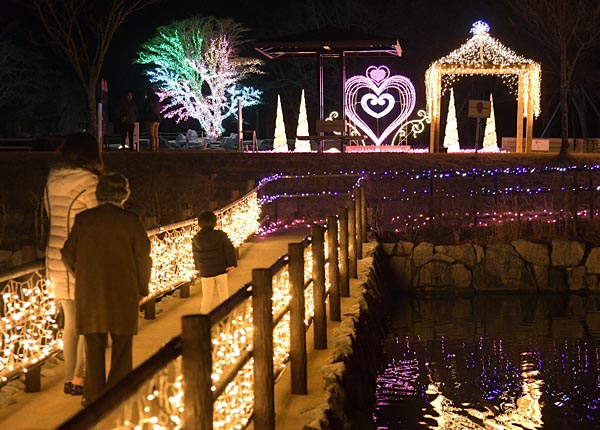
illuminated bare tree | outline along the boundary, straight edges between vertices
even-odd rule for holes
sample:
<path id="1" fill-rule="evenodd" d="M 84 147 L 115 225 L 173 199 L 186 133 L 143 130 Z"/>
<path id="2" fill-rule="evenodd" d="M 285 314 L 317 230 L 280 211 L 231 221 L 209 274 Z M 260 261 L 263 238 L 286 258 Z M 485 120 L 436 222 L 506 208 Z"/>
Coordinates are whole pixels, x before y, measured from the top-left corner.
<path id="1" fill-rule="evenodd" d="M 97 86 L 104 61 L 112 39 L 127 17 L 147 6 L 160 0 L 114 0 L 108 1 L 80 0 L 34 0 L 35 11 L 47 33 L 50 41 L 56 49 L 64 54 L 73 68 L 87 95 L 88 115 L 88 131 L 95 135 L 97 131 L 96 117 L 97 113 L 96 96 Z"/>
<path id="2" fill-rule="evenodd" d="M 247 30 L 241 25 L 230 19 L 192 17 L 158 28 L 156 36 L 144 44 L 137 58 L 139 63 L 149 65 L 147 72 L 150 81 L 158 86 L 157 94 L 164 103 L 163 111 L 166 117 L 181 121 L 191 118 L 197 119 L 211 141 L 218 139 L 223 132 L 222 121 L 231 116 L 237 118 L 237 105 L 240 98 L 244 107 L 259 104 L 261 92 L 251 87 L 240 86 L 240 82 L 250 75 L 262 73 L 259 67 L 263 62 L 254 58 L 238 56 L 239 48 L 243 42 L 243 35 Z"/>
<path id="3" fill-rule="evenodd" d="M 600 45 L 600 2 L 596 0 L 505 0 L 509 6 L 526 25 L 518 28 L 526 28 L 532 37 L 536 39 L 559 58 L 560 94 L 561 122 L 561 156 L 565 156 L 568 148 L 569 123 L 568 118 L 568 96 L 573 82 L 573 75 L 582 56 L 592 48 Z"/>

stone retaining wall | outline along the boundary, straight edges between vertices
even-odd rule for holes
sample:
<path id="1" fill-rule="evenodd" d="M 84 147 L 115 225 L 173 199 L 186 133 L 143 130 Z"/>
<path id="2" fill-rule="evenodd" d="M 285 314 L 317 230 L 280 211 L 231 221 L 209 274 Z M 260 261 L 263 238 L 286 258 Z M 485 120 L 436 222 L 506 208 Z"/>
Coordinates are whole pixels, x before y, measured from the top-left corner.
<path id="1" fill-rule="evenodd" d="M 329 342 L 332 349 L 331 364 L 324 366 L 322 370 L 324 381 L 325 400 L 311 412 L 312 422 L 303 426 L 303 430 L 375 430 L 372 416 L 375 403 L 375 384 L 383 352 L 382 348 L 386 327 L 386 315 L 389 315 L 389 288 L 392 284 L 388 276 L 388 259 L 382 248 L 378 247 L 365 271 L 359 274 L 361 292 L 356 304 L 349 313 L 345 313 L 339 328 L 334 329 Z M 372 258 L 365 258 L 363 262 L 370 261 Z"/>
<path id="2" fill-rule="evenodd" d="M 439 292 L 558 292 L 600 293 L 600 247 L 593 247 L 577 241 L 563 240 L 554 240 L 550 245 L 521 240 L 516 240 L 508 244 L 492 244 L 484 246 L 470 243 L 437 246 L 427 242 L 414 243 L 406 241 L 384 244 L 385 251 L 390 257 L 390 269 L 397 288 L 405 291 L 426 293 Z"/>

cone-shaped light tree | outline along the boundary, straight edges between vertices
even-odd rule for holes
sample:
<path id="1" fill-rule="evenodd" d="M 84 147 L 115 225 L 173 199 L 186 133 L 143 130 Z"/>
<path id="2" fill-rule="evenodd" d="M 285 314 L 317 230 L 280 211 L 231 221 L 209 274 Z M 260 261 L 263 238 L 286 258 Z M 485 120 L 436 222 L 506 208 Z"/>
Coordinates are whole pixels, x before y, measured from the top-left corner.
<path id="1" fill-rule="evenodd" d="M 275 130 L 274 135 L 273 152 L 287 152 L 289 151 L 287 143 L 287 139 L 284 122 L 281 102 L 279 94 L 277 100 L 277 108 Z"/>
<path id="2" fill-rule="evenodd" d="M 490 94 L 490 116 L 486 119 L 486 123 L 484 135 L 483 146 L 482 151 L 489 152 L 498 152 L 499 148 L 497 142 L 497 137 L 495 121 L 495 115 L 494 111 L 493 98 L 492 94 Z"/>
<path id="3" fill-rule="evenodd" d="M 451 87 L 450 92 L 450 96 L 447 119 L 445 129 L 445 133 L 443 145 L 447 150 L 449 152 L 460 152 L 460 147 L 457 122 L 455 104 L 455 100 L 453 90 Z"/>
<path id="4" fill-rule="evenodd" d="M 309 134 L 307 113 L 304 90 L 302 90 L 301 97 L 298 122 L 296 136 L 308 136 Z M 310 140 L 301 140 L 296 137 L 295 144 L 295 152 L 311 152 Z"/>

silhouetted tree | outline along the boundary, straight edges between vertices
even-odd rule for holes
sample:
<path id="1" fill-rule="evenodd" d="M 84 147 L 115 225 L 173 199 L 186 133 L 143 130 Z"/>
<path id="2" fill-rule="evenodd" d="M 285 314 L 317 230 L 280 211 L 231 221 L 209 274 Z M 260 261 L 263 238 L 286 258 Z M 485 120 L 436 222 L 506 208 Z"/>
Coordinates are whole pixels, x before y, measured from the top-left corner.
<path id="1" fill-rule="evenodd" d="M 46 30 L 50 41 L 56 49 L 64 54 L 73 68 L 87 95 L 88 125 L 88 131 L 95 135 L 97 131 L 97 105 L 96 95 L 98 82 L 106 54 L 109 48 L 112 38 L 128 16 L 159 0 L 117 0 L 105 1 L 83 0 L 35 0 L 33 4 L 37 15 Z"/>
<path id="2" fill-rule="evenodd" d="M 596 0 L 505 0 L 508 5 L 518 16 L 512 21 L 521 21 L 526 24 L 518 28 L 525 28 L 532 37 L 540 42 L 551 52 L 559 57 L 560 95 L 561 121 L 561 134 L 562 142 L 560 155 L 565 156 L 568 148 L 569 124 L 568 117 L 568 96 L 573 83 L 573 76 L 580 60 L 585 52 L 600 45 L 600 2 Z"/>

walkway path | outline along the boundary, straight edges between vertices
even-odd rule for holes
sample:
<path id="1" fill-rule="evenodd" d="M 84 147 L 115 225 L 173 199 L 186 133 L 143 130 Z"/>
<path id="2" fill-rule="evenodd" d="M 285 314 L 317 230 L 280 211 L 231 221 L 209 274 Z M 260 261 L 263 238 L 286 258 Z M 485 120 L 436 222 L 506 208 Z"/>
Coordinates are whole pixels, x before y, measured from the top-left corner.
<path id="1" fill-rule="evenodd" d="M 18 392 L 14 396 L 16 403 L 0 409 L 0 430 L 41 429 L 53 429 L 80 410 L 81 396 L 63 395 L 63 370 L 62 364 L 51 369 L 45 369 L 42 379 L 42 391 L 37 393 Z M 134 339 L 134 366 L 139 365 L 168 341 L 181 332 L 181 316 L 188 314 L 199 313 L 201 296 L 199 287 L 191 286 L 191 297 L 186 299 L 170 298 L 157 307 L 158 314 L 155 320 L 140 320 L 139 333 Z M 251 272 L 253 268 L 268 267 L 287 251 L 287 243 L 298 242 L 310 233 L 308 229 L 304 231 L 288 232 L 272 235 L 267 238 L 257 238 L 241 247 L 238 268 L 230 275 L 229 285 L 232 292 L 251 280 Z"/>

